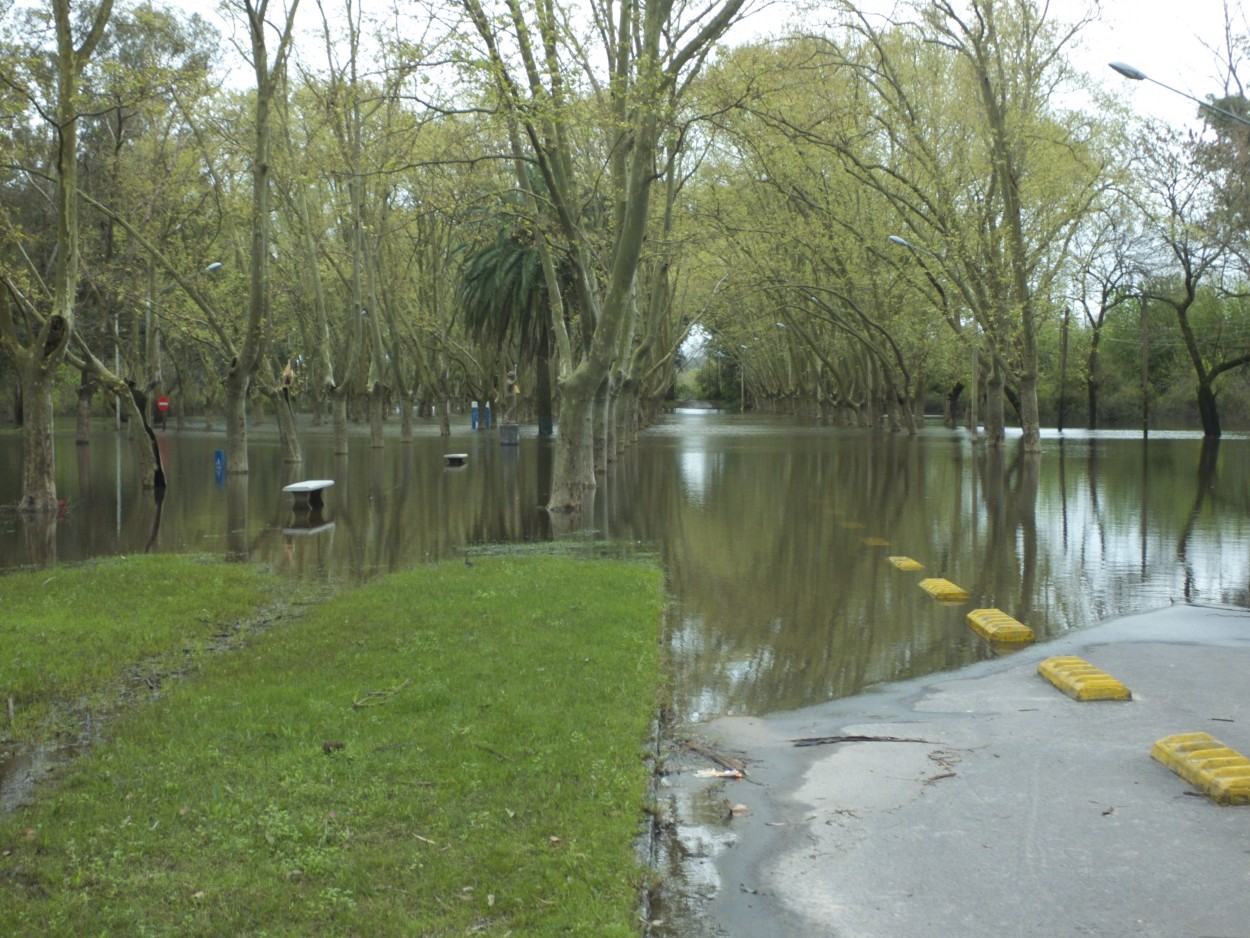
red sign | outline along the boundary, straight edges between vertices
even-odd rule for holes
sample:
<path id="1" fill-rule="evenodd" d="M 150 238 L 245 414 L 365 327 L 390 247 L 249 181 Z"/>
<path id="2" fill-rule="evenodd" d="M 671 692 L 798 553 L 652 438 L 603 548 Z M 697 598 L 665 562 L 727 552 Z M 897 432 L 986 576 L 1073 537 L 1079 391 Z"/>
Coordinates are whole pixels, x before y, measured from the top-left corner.
<path id="1" fill-rule="evenodd" d="M 161 395 L 157 399 L 156 405 L 159 412 L 164 413 L 169 410 L 169 397 Z"/>

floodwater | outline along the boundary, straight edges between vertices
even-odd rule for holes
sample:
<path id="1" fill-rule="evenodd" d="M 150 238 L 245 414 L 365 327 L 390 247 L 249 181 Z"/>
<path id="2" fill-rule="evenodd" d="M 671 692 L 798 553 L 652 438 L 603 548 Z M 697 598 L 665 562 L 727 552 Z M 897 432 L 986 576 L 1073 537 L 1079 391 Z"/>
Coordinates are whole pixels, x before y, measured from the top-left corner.
<path id="1" fill-rule="evenodd" d="M 228 478 L 216 463 L 225 435 L 192 428 L 159 433 L 171 485 L 161 502 L 134 486 L 131 444 L 110 430 L 77 447 L 68 432 L 58 438 L 58 492 L 67 504 L 59 519 L 0 514 L 0 570 L 144 551 L 201 552 L 269 564 L 282 575 L 353 582 L 423 563 L 484 552 L 507 552 L 555 538 L 575 541 L 589 553 L 657 557 L 664 567 L 670 600 L 665 631 L 675 725 L 688 735 L 716 714 L 776 712 L 852 695 L 872 685 L 948 670 L 998 653 L 963 622 L 970 606 L 997 607 L 1029 625 L 1041 640 L 1106 619 L 1181 601 L 1250 606 L 1250 439 L 1232 436 L 1211 447 L 1195 434 L 1118 432 L 1048 434 L 1041 458 L 1024 458 L 1013 440 L 998 454 L 964 432 L 929 426 L 916 437 L 830 427 L 800 418 L 694 410 L 675 412 L 647 431 L 601 482 L 593 508 L 577 519 L 551 518 L 542 510 L 550 477 L 550 444 L 523 430 L 519 447 L 502 447 L 497 434 L 459 427 L 446 439 L 428 422 L 409 445 L 392 438 L 375 451 L 360 428 L 346 457 L 333 456 L 329 428 L 303 428 L 304 464 L 284 466 L 272 425 L 250 429 L 250 474 Z M 699 845 L 723 815 L 723 806 L 696 789 L 676 787 L 669 796 L 676 834 L 654 859 L 667 875 L 660 912 L 669 922 L 652 934 L 694 935 L 699 899 L 716 891 L 714 863 Z M 0 505 L 18 499 L 20 440 L 11 433 L 0 435 Z M 321 512 L 297 511 L 282 486 L 301 479 L 334 479 Z M 971 605 L 942 606 L 917 587 L 924 576 L 947 578 L 971 593 Z M 923 573 L 903 572 L 887 561 L 895 555 L 924 563 Z M 466 466 L 448 469 L 443 456 L 468 453 Z"/>
<path id="2" fill-rule="evenodd" d="M 269 564 L 282 575 L 357 580 L 469 552 L 521 550 L 528 543 L 569 536 L 596 552 L 659 557 L 672 599 L 667 635 L 674 676 L 674 716 L 692 723 L 723 713 L 758 713 L 794 708 L 849 695 L 874 684 L 953 668 L 995 653 L 962 624 L 966 609 L 938 607 L 917 585 L 918 576 L 946 577 L 970 592 L 976 605 L 998 607 L 1030 625 L 1041 639 L 1103 619 L 1181 601 L 1250 605 L 1250 439 L 1226 438 L 1213 450 L 1195 434 L 1083 433 L 1046 437 L 1041 460 L 1023 458 L 1011 439 L 1001 458 L 962 431 L 930 426 L 916 436 L 826 427 L 802 418 L 680 410 L 648 430 L 601 483 L 593 509 L 564 531 L 544 511 L 551 445 L 523 432 L 519 447 L 501 447 L 497 433 L 458 428 L 444 439 L 432 423 L 418 427 L 416 440 L 372 450 L 362 427 L 347 457 L 333 455 L 329 428 L 303 428 L 304 464 L 284 466 L 272 425 L 251 428 L 247 476 L 226 476 L 215 463 L 225 434 L 193 429 L 158 431 L 171 482 L 161 503 L 134 485 L 131 443 L 110 429 L 77 447 L 70 431 L 58 436 L 58 493 L 68 504 L 57 520 L 0 514 L 0 570 L 146 551 L 202 552 Z M 20 437 L 0 434 L 0 506 L 18 500 Z M 296 511 L 282 486 L 298 479 L 334 479 L 320 514 Z M 925 564 L 924 574 L 902 573 L 885 560 L 899 554 Z M 446 468 L 447 452 L 468 453 L 464 468 Z"/>

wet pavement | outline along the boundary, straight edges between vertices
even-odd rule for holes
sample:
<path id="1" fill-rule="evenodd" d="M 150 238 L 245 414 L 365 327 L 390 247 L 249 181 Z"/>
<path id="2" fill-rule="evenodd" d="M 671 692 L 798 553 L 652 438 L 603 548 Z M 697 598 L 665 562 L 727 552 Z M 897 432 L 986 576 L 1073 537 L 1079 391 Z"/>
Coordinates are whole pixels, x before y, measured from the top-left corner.
<path id="1" fill-rule="evenodd" d="M 699 729 L 715 752 L 745 761 L 746 780 L 685 779 L 685 798 L 720 807 L 692 847 L 704 856 L 691 892 L 701 894 L 709 935 L 884 938 L 962 935 L 1238 936 L 1250 936 L 1250 806 L 1219 807 L 1149 755 L 1156 739 L 1177 733 L 1206 732 L 1244 755 L 1250 755 L 1250 613 L 1243 609 L 1177 605 L 1119 619 L 960 670 L 889 686 L 830 703 L 765 717 L 724 717 Z M 1133 700 L 1076 702 L 1036 675 L 1039 661 L 1054 655 L 1079 655 L 1131 687 Z M 839 735 L 905 738 L 921 742 L 857 742 L 799 747 L 792 740 Z"/>

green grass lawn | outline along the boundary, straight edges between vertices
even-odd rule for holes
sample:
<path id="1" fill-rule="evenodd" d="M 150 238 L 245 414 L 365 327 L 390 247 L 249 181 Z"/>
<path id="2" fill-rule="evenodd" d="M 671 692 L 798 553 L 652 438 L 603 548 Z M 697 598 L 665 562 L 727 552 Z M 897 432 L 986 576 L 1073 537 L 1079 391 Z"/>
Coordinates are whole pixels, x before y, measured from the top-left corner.
<path id="1" fill-rule="evenodd" d="M 209 647 L 276 614 L 291 584 L 274 579 L 259 567 L 223 563 L 184 555 L 144 555 L 112 558 L 88 564 L 9 574 L 0 580 L 0 699 L 15 719 L 0 735 L 23 742 L 57 733 L 76 734 L 74 725 L 55 725 L 96 709 L 112 709 L 125 693 L 119 681 L 146 686 L 159 676 L 193 667 L 197 657 Z M 67 713 L 65 702 L 74 702 L 79 713 Z"/>
<path id="2" fill-rule="evenodd" d="M 6 934 L 387 935 L 637 935 L 638 902 L 644 876 L 635 845 L 642 821 L 648 773 L 644 750 L 656 706 L 661 577 L 650 565 L 533 556 L 491 557 L 421 568 L 354 589 L 247 638 L 229 653 L 203 656 L 194 675 L 165 684 L 158 701 L 134 706 L 112 724 L 110 737 L 40 793 L 37 805 L 0 818 L 0 931 Z"/>

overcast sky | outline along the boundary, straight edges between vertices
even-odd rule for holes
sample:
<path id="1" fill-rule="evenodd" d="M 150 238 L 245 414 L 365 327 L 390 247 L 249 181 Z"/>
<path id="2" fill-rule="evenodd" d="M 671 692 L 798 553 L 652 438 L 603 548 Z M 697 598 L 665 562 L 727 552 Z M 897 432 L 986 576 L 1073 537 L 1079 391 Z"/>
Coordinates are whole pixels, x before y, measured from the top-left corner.
<path id="1" fill-rule="evenodd" d="M 1222 90 L 1216 58 L 1206 46 L 1222 47 L 1224 0 L 1100 0 L 1049 0 L 1051 16 L 1070 22 L 1078 21 L 1090 7 L 1100 6 L 1101 18 L 1082 32 L 1081 48 L 1073 52 L 1074 61 L 1083 69 L 1120 91 L 1145 115 L 1184 125 L 1196 125 L 1196 104 L 1148 82 L 1131 82 L 1118 76 L 1107 67 L 1109 61 L 1128 62 L 1157 81 L 1200 98 Z M 764 32 L 785 18 L 788 0 L 751 0 L 751 5 L 761 10 L 748 21 L 752 28 Z M 1250 30 L 1242 0 L 1229 0 L 1236 32 L 1246 36 Z M 860 9 L 888 12 L 895 6 L 894 0 L 861 0 Z"/>
<path id="2" fill-rule="evenodd" d="M 1142 114 L 1185 125 L 1196 125 L 1194 104 L 1149 82 L 1133 82 L 1120 78 L 1106 66 L 1109 61 L 1123 61 L 1135 66 L 1153 79 L 1200 98 L 1221 91 L 1218 58 L 1208 49 L 1222 45 L 1224 0 L 1101 0 L 1101 21 L 1089 26 L 1083 34 L 1082 49 L 1074 53 L 1079 66 L 1122 92 Z M 792 7 L 788 0 L 750 0 L 750 5 L 764 10 L 750 19 L 747 32 L 768 32 L 778 26 Z M 1038 0 L 1049 4 L 1052 14 L 1069 22 L 1077 19 L 1097 0 Z M 164 0 L 171 5 L 199 12 L 220 24 L 215 0 Z M 1250 35 L 1250 24 L 1243 0 L 1229 0 L 1236 33 Z M 313 0 L 301 0 L 301 21 L 305 30 L 316 24 L 316 6 Z M 863 0 L 860 8 L 887 11 L 894 6 L 894 0 Z M 358 0 L 366 11 L 388 7 L 392 0 Z M 340 0 L 327 0 L 327 9 L 334 9 Z M 244 84 L 251 82 L 249 75 L 243 77 Z M 1250 73 L 1250 62 L 1243 71 Z"/>
<path id="3" fill-rule="evenodd" d="M 1082 56 L 1088 63 L 1088 70 L 1101 69 L 1111 83 L 1118 83 L 1140 113 L 1188 125 L 1196 123 L 1196 105 L 1149 82 L 1133 82 L 1120 78 L 1105 65 L 1109 61 L 1127 62 L 1158 81 L 1199 98 L 1223 92 L 1218 56 L 1210 50 L 1223 48 L 1223 0 L 1103 0 L 1103 21 L 1090 27 Z M 1250 30 L 1241 0 L 1230 0 L 1235 33 L 1246 36 Z M 1078 0 L 1051 0 L 1057 11 L 1079 6 Z"/>

